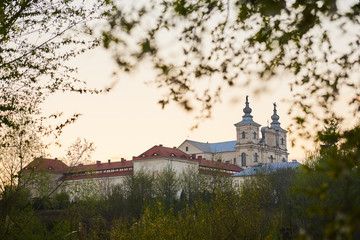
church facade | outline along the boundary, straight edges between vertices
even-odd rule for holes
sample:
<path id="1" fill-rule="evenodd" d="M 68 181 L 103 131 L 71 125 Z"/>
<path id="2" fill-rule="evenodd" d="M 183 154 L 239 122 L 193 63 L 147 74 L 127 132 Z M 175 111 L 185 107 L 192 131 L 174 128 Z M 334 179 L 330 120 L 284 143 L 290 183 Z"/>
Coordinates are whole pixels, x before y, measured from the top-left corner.
<path id="1" fill-rule="evenodd" d="M 287 140 L 287 131 L 281 128 L 275 102 L 273 105 L 273 114 L 271 117 L 272 121 L 270 126 L 261 127 L 261 125 L 255 122 L 251 114 L 252 110 L 249 103 L 248 97 L 246 97 L 245 107 L 243 110 L 244 114 L 241 121 L 233 125 L 236 127 L 236 140 L 223 142 L 212 143 L 208 143 L 189 140 L 185 140 L 178 148 L 188 154 L 194 154 L 197 156 L 202 156 L 213 161 L 226 162 L 240 166 L 243 168 L 251 167 L 266 163 L 286 162 L 288 161 Z"/>
<path id="2" fill-rule="evenodd" d="M 244 114 L 241 121 L 235 124 L 236 134 L 236 140 L 216 143 L 208 143 L 186 140 L 178 147 L 169 148 L 161 145 L 154 146 L 131 160 L 122 159 L 118 162 L 108 161 L 104 163 L 98 161 L 94 164 L 68 166 L 58 159 L 36 158 L 22 170 L 23 176 L 28 176 L 27 185 L 30 189 L 33 196 L 39 196 L 46 195 L 54 189 L 58 192 L 68 192 L 74 198 L 87 196 L 91 191 L 104 196 L 109 193 L 113 187 L 122 183 L 128 177 L 144 169 L 155 176 L 165 168 L 169 166 L 178 174 L 193 168 L 198 174 L 211 176 L 220 175 L 227 177 L 241 173 L 245 168 L 250 169 L 265 164 L 288 163 L 287 138 L 287 131 L 281 128 L 275 102 L 270 126 L 264 127 L 254 121 L 247 96 L 244 110 Z M 238 175 L 232 180 L 239 182 Z"/>

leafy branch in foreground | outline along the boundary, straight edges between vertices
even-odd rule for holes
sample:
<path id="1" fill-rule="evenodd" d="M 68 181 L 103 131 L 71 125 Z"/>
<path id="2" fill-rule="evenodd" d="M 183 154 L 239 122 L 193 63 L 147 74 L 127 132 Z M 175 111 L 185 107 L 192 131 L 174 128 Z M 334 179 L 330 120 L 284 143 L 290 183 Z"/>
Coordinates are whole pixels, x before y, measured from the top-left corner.
<path id="1" fill-rule="evenodd" d="M 120 68 L 125 71 L 135 70 L 140 63 L 150 61 L 158 75 L 154 81 L 157 86 L 167 89 L 167 93 L 158 101 L 163 107 L 172 101 L 181 104 L 185 110 L 192 110 L 199 101 L 201 105 L 200 117 L 210 117 L 212 106 L 219 101 L 224 88 L 235 86 L 245 87 L 251 84 L 254 79 L 258 81 L 256 92 L 265 88 L 269 81 L 273 82 L 278 78 L 286 79 L 293 93 L 293 107 L 290 112 L 295 120 L 290 129 L 307 138 L 312 137 L 314 128 L 320 131 L 319 120 L 334 118 L 336 114 L 333 108 L 343 91 L 347 90 L 347 111 L 356 115 L 360 99 L 358 75 L 360 59 L 360 3 L 356 2 L 346 3 L 334 0 L 309 2 L 303 0 L 289 1 L 207 0 L 180 0 L 158 1 L 154 0 L 142 3 L 130 4 L 120 1 L 115 1 L 108 3 L 112 8 L 107 26 L 103 33 L 104 38 L 103 45 L 114 53 L 114 57 Z"/>
<path id="2" fill-rule="evenodd" d="M 10 114 L 36 114 L 40 112 L 39 106 L 49 94 L 59 91 L 70 91 L 82 93 L 98 93 L 102 91 L 87 88 L 85 82 L 78 79 L 75 74 L 77 69 L 66 63 L 83 52 L 99 45 L 98 39 L 86 37 L 85 32 L 90 21 L 100 17 L 96 12 L 103 2 L 95 2 L 91 4 L 84 1 L 62 0 L 39 1 L 29 0 L 5 0 L 0 2 L 0 83 L 1 87 L 0 110 L 0 126 L 4 125 L 18 127 L 17 123 L 11 120 Z"/>

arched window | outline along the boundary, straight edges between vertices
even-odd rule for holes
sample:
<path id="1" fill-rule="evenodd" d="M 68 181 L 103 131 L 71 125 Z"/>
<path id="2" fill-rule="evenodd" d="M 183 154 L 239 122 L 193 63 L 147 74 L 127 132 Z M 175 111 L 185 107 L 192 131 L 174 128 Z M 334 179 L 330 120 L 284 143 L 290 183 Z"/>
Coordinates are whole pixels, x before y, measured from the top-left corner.
<path id="1" fill-rule="evenodd" d="M 188 151 L 189 150 L 188 147 L 187 145 L 185 150 Z"/>
<path id="2" fill-rule="evenodd" d="M 282 158 L 282 162 L 286 162 L 285 158 Z"/>
<path id="3" fill-rule="evenodd" d="M 242 166 L 246 166 L 246 154 L 243 152 L 241 155 L 241 164 Z"/>
<path id="4" fill-rule="evenodd" d="M 245 137 L 245 132 L 243 130 L 242 135 L 243 140 Z"/>
<path id="5" fill-rule="evenodd" d="M 257 133 L 255 132 L 253 132 L 253 138 L 256 139 L 257 139 Z"/>
<path id="6" fill-rule="evenodd" d="M 284 145 L 284 138 L 281 138 L 281 145 Z"/>
<path id="7" fill-rule="evenodd" d="M 256 153 L 254 153 L 254 162 L 258 162 L 258 154 Z"/>
<path id="8" fill-rule="evenodd" d="M 271 154 L 270 158 L 270 162 L 273 163 L 274 159 L 274 158 Z"/>

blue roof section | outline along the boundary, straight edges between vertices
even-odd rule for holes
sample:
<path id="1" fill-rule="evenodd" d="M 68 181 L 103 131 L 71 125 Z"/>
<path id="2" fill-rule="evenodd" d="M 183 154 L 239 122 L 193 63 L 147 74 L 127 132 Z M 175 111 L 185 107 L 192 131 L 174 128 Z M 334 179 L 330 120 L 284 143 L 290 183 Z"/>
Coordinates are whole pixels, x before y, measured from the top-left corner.
<path id="1" fill-rule="evenodd" d="M 211 149 L 209 143 L 198 142 L 196 141 L 188 140 L 188 142 L 189 142 L 199 149 L 204 152 L 211 152 Z"/>
<path id="2" fill-rule="evenodd" d="M 235 151 L 236 141 L 225 141 L 227 142 L 210 143 L 210 146 L 212 153 L 227 152 Z"/>
<path id="3" fill-rule="evenodd" d="M 254 167 L 248 168 L 241 172 L 235 174 L 230 177 L 232 177 L 254 176 L 255 175 L 259 173 L 273 173 L 275 172 L 279 169 L 294 169 L 300 166 L 301 164 L 298 162 L 281 162 L 277 163 L 268 163 L 264 164 Z"/>
<path id="4" fill-rule="evenodd" d="M 187 141 L 189 142 L 202 151 L 208 153 L 215 153 L 228 152 L 235 151 L 235 149 L 236 141 L 230 141 L 214 143 L 208 143 L 198 142 L 190 140 Z"/>

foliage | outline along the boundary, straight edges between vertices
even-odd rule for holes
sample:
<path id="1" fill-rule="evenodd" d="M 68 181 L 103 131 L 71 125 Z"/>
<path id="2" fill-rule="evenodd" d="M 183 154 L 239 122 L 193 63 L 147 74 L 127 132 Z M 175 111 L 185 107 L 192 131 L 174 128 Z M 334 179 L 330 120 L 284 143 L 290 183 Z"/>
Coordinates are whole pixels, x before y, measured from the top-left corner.
<path id="1" fill-rule="evenodd" d="M 85 1 L 61 0 L 40 1 L 28 0 L 5 0 L 0 2 L 0 83 L 1 87 L 0 94 L 0 135 L 1 139 L 0 148 L 0 163 L 2 167 L 0 172 L 1 188 L 6 184 L 17 184 L 17 179 L 22 177 L 17 173 L 36 156 L 44 156 L 47 144 L 43 144 L 45 137 L 51 136 L 57 138 L 64 127 L 73 122 L 79 117 L 77 113 L 65 120 L 61 118 L 61 113 L 57 113 L 47 117 L 41 116 L 41 105 L 47 96 L 58 91 L 69 91 L 81 93 L 98 93 L 102 91 L 87 88 L 85 82 L 76 78 L 76 69 L 67 62 L 87 50 L 92 49 L 98 45 L 98 39 L 86 37 L 85 32 L 90 21 L 100 17 L 96 12 L 97 8 L 102 6 L 103 2 L 86 3 Z M 45 120 L 59 120 L 54 126 L 46 125 Z"/>
<path id="2" fill-rule="evenodd" d="M 359 191 L 358 183 L 360 179 L 359 168 L 359 145 L 358 140 L 359 128 L 359 124 L 352 129 L 341 133 L 338 128 L 337 122 L 332 120 L 320 136 L 323 144 L 319 152 L 317 161 L 306 168 L 308 176 L 302 180 L 308 182 L 303 184 L 305 193 L 313 199 L 312 203 L 308 206 L 308 210 L 311 216 L 316 216 L 322 220 L 322 231 L 316 230 L 323 238 L 346 239 L 352 239 L 360 233 L 358 217 L 360 212 L 358 195 Z M 305 222 L 312 222 L 311 218 Z"/>
<path id="3" fill-rule="evenodd" d="M 156 189 L 157 197 L 162 200 L 167 204 L 172 203 L 174 203 L 179 196 L 180 185 L 179 178 L 171 165 L 169 165 L 164 168 L 159 173 L 156 177 L 156 183 L 155 187 Z"/>
<path id="4" fill-rule="evenodd" d="M 36 127 L 29 116 L 24 116 L 18 115 L 16 119 L 10 118 L 19 124 L 19 128 L 14 128 L 6 126 L 2 126 L 0 130 L 0 191 L 4 191 L 4 186 L 8 186 L 11 188 L 17 186 L 21 174 L 20 170 L 24 168 L 33 158 L 44 151 L 44 146 L 37 131 Z"/>
<path id="5" fill-rule="evenodd" d="M 319 239 L 330 238 L 353 239 L 360 234 L 358 219 L 347 211 L 353 211 L 356 215 L 359 210 L 359 177 L 355 170 L 334 182 L 326 171 L 322 170 L 327 163 L 321 159 L 317 159 L 311 166 L 298 169 L 282 169 L 270 174 L 261 172 L 255 177 L 244 182 L 238 190 L 223 183 L 209 186 L 211 178 L 201 182 L 198 189 L 192 188 L 193 198 L 180 197 L 166 198 L 162 189 L 156 187 L 163 179 L 150 175 L 144 171 L 140 171 L 132 177 L 128 177 L 121 185 L 117 185 L 106 198 L 91 197 L 70 200 L 69 194 L 64 193 L 58 194 L 51 198 L 42 198 L 34 199 L 28 205 L 28 193 L 13 194 L 9 191 L 4 192 L 0 201 L 2 223 L 10 223 L 11 234 L 4 228 L 0 229 L 8 237 L 21 238 L 25 233 L 31 236 L 43 238 L 63 239 L 65 235 L 70 237 L 82 236 L 88 239 L 241 239 Z M 191 172 L 181 174 L 179 178 L 179 186 L 188 186 L 189 178 L 185 184 L 183 175 L 189 176 Z M 171 176 L 166 179 L 174 179 L 175 173 L 169 168 L 163 171 Z M 187 192 L 181 188 L 175 193 Z M 11 206 L 9 211 L 3 211 L 7 206 Z M 31 220 L 36 226 L 28 224 Z M 14 228 L 17 223 L 19 227 Z"/>
<path id="6" fill-rule="evenodd" d="M 146 202 L 150 200 L 154 197 L 154 177 L 149 173 L 144 170 L 141 170 L 126 178 L 124 182 L 124 188 L 123 188 L 127 203 L 128 210 L 131 214 L 131 215 L 135 217 L 139 217 Z"/>
<path id="7" fill-rule="evenodd" d="M 159 87 L 166 88 L 169 92 L 158 102 L 164 106 L 172 101 L 180 103 L 185 109 L 190 110 L 194 107 L 194 102 L 199 101 L 202 105 L 201 114 L 209 117 L 213 105 L 219 100 L 222 90 L 228 86 L 249 86 L 254 79 L 261 79 L 258 90 L 266 90 L 268 82 L 280 77 L 287 80 L 293 93 L 293 105 L 300 111 L 292 111 L 294 122 L 292 130 L 297 130 L 303 138 L 312 136 L 313 128 L 303 128 L 322 124 L 314 120 L 331 119 L 336 113 L 333 106 L 339 99 L 339 95 L 345 90 L 350 94 L 348 100 L 352 114 L 356 114 L 359 104 L 358 80 L 357 74 L 360 64 L 359 39 L 360 21 L 359 14 L 360 4 L 356 1 L 345 2 L 333 0 L 309 1 L 302 0 L 290 1 L 259 1 L 237 0 L 233 1 L 215 0 L 182 0 L 154 1 L 131 4 L 115 1 L 109 3 L 112 8 L 108 25 L 104 30 L 103 45 L 111 50 L 120 68 L 126 71 L 135 70 L 138 64 L 150 60 L 153 68 L 157 70 L 158 75 L 155 82 Z M 211 87 L 204 88 L 202 82 L 209 80 Z"/>
<path id="8" fill-rule="evenodd" d="M 20 0 L 5 0 L 0 3 L 0 51 L 1 96 L 0 103 L 0 124 L 15 127 L 22 125 L 10 117 L 13 113 L 34 114 L 39 112 L 39 105 L 47 95 L 57 91 L 94 92 L 99 92 L 85 88 L 85 83 L 76 78 L 74 74 L 76 69 L 66 64 L 66 62 L 83 52 L 94 47 L 98 44 L 94 39 L 74 37 L 71 36 L 80 36 L 85 29 L 80 27 L 98 16 L 94 13 L 102 3 L 95 2 L 89 5 L 82 1 L 76 1 L 52 0 L 48 1 Z"/>
<path id="9" fill-rule="evenodd" d="M 189 167 L 185 170 L 184 170 L 180 176 L 180 183 L 181 193 L 180 197 L 181 199 L 189 204 L 193 203 L 193 201 L 199 198 L 202 191 L 204 191 L 205 181 L 206 181 L 205 177 L 199 174 L 198 169 Z"/>
<path id="10" fill-rule="evenodd" d="M 360 130 L 358 124 L 348 128 L 343 122 L 358 118 L 360 98 L 358 75 L 360 64 L 360 3 L 356 1 L 345 2 L 333 0 L 310 1 L 300 0 L 290 1 L 204 0 L 172 0 L 168 1 L 151 1 L 127 5 L 116 2 L 108 2 L 112 8 L 107 28 L 103 33 L 105 47 L 111 49 L 117 62 L 123 71 L 135 70 L 140 63 L 150 61 L 158 75 L 155 81 L 158 87 L 166 88 L 168 92 L 159 102 L 163 107 L 171 101 L 177 102 L 189 111 L 195 106 L 194 102 L 199 101 L 202 105 L 199 117 L 209 117 L 213 105 L 219 101 L 222 90 L 228 86 L 249 86 L 253 79 L 261 79 L 259 91 L 267 88 L 268 82 L 278 78 L 287 80 L 293 94 L 291 114 L 294 120 L 290 127 L 290 133 L 297 133 L 299 137 L 314 141 L 314 146 L 323 145 L 315 157 L 317 161 L 308 168 L 309 175 L 302 175 L 303 180 L 310 184 L 309 189 L 291 200 L 300 204 L 301 210 L 295 209 L 299 215 L 297 229 L 304 229 L 305 236 L 312 236 L 316 238 L 353 238 L 359 234 L 358 223 L 359 209 L 351 200 L 358 189 L 359 169 Z M 257 184 L 255 189 L 250 188 L 246 190 L 258 194 L 257 189 L 265 189 L 260 195 L 248 195 L 257 199 L 263 194 L 270 198 L 269 209 L 277 214 L 287 209 L 286 202 L 282 188 L 275 188 L 276 192 L 272 194 L 266 190 L 273 189 L 265 182 Z M 267 212 L 263 215 L 260 211 L 258 216 L 266 222 L 266 214 L 274 215 Z M 309 219 L 307 209 L 311 213 L 313 208 L 317 209 Z M 299 198 L 303 201 L 307 196 L 311 196 L 303 204 L 299 203 Z M 281 207 L 274 203 L 274 199 L 283 203 Z M 207 79 L 211 83 L 207 85 L 204 91 L 204 83 Z M 319 201 L 325 199 L 326 204 L 322 205 Z M 341 113 L 336 105 L 341 104 Z"/>

